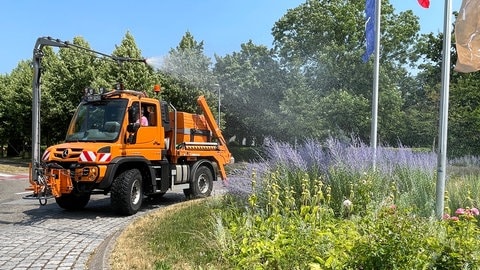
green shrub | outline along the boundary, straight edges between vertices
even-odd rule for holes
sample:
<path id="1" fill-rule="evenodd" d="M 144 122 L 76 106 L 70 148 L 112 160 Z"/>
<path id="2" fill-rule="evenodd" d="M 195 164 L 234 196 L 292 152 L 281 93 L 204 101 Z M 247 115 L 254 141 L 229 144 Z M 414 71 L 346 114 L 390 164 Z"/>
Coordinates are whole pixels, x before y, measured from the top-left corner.
<path id="1" fill-rule="evenodd" d="M 352 256 L 347 268 L 356 269 L 427 269 L 431 264 L 431 255 L 435 247 L 439 247 L 436 236 L 437 230 L 434 229 L 438 224 L 434 221 L 399 211 L 394 204 L 385 205 L 377 212 L 371 212 L 367 215 L 357 220 L 357 228 L 361 236 L 355 244 L 351 254 Z"/>
<path id="2" fill-rule="evenodd" d="M 229 260 L 230 264 L 245 269 L 304 269 L 311 265 L 322 265 L 323 269 L 340 269 L 349 258 L 348 250 L 352 248 L 358 234 L 352 227 L 356 225 L 348 220 L 336 219 L 332 210 L 324 205 L 328 204 L 329 194 L 324 195 L 320 185 L 311 190 L 309 178 L 303 178 L 300 192 L 296 193 L 292 188 L 282 187 L 276 182 L 280 179 L 278 174 L 272 174 L 263 188 L 263 196 L 262 201 L 267 203 L 261 203 L 257 193 L 253 193 L 248 200 L 248 204 L 244 212 L 227 211 L 222 224 L 228 224 L 228 234 L 235 243 L 231 248 L 224 253 L 224 258 Z"/>
<path id="3" fill-rule="evenodd" d="M 234 158 L 235 158 L 235 162 L 250 162 L 254 160 L 258 160 L 262 158 L 263 156 L 263 149 L 259 147 L 252 147 L 233 145 L 229 145 L 228 148 Z"/>
<path id="4" fill-rule="evenodd" d="M 466 206 L 464 205 L 476 206 L 480 205 L 480 180 L 477 174 L 465 174 L 460 176 L 450 177 L 446 184 L 446 189 L 448 192 L 446 196 L 446 205 L 448 206 L 447 213 L 452 214 L 448 212 L 448 208 L 453 210 Z"/>

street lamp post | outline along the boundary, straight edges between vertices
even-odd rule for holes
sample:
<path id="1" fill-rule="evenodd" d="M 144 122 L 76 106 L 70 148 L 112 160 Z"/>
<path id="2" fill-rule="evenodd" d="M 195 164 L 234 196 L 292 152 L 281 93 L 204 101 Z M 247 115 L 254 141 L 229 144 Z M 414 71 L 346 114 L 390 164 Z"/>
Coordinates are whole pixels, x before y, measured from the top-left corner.
<path id="1" fill-rule="evenodd" d="M 221 90 L 219 85 L 217 84 L 214 85 L 217 87 L 218 95 L 218 116 L 217 120 L 218 124 L 217 122 L 219 128 L 220 128 L 220 124 L 221 118 L 220 114 L 221 112 L 221 93 L 220 89 Z"/>

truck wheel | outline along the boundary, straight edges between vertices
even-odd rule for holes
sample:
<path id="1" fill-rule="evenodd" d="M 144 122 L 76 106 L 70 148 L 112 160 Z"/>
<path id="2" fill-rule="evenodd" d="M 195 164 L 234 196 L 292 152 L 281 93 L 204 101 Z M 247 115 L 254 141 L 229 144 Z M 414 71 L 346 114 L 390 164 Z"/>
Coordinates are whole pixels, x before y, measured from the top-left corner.
<path id="1" fill-rule="evenodd" d="M 82 209 L 86 206 L 90 199 L 90 194 L 75 194 L 71 193 L 73 194 L 67 194 L 60 196 L 62 197 L 55 198 L 57 204 L 62 208 L 68 210 L 78 210 Z"/>
<path id="2" fill-rule="evenodd" d="M 190 185 L 190 189 L 184 190 L 184 193 L 188 199 L 193 198 L 204 198 L 210 196 L 213 188 L 213 178 L 211 170 L 204 166 L 200 166 L 195 172 L 194 177 Z"/>
<path id="3" fill-rule="evenodd" d="M 136 213 L 140 208 L 142 203 L 143 198 L 142 183 L 142 175 L 138 169 L 131 169 L 122 173 L 115 178 L 112 184 L 111 193 L 111 204 L 114 211 L 119 214 L 126 215 L 132 215 Z"/>

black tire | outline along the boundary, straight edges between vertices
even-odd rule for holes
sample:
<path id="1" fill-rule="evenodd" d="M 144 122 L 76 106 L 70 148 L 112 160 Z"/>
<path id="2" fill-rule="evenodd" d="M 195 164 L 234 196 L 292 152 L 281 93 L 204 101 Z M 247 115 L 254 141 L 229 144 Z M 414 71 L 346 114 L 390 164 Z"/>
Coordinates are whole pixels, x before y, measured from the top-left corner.
<path id="1" fill-rule="evenodd" d="M 184 193 L 187 199 L 204 198 L 210 196 L 213 189 L 213 178 L 211 170 L 205 166 L 200 166 L 195 172 L 189 189 L 184 190 Z"/>
<path id="2" fill-rule="evenodd" d="M 111 205 L 114 211 L 119 214 L 126 215 L 132 215 L 138 212 L 142 204 L 143 197 L 142 182 L 142 175 L 138 169 L 131 169 L 122 173 L 115 178 L 112 184 L 111 193 Z"/>
<path id="3" fill-rule="evenodd" d="M 90 199 L 90 194 L 76 194 L 72 193 L 70 194 L 66 194 L 61 196 L 57 198 L 55 198 L 57 204 L 62 208 L 68 210 L 80 210 L 84 208 L 88 203 Z"/>
<path id="4" fill-rule="evenodd" d="M 183 192 L 187 200 L 191 199 L 193 198 L 192 194 L 191 189 L 184 189 Z"/>

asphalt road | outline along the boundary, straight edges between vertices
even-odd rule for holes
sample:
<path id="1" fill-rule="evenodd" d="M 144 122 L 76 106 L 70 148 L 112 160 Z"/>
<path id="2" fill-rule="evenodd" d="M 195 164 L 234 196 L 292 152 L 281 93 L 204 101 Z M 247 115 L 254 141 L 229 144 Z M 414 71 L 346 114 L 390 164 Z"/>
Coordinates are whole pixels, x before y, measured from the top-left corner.
<path id="1" fill-rule="evenodd" d="M 22 199 L 28 186 L 27 174 L 9 175 L 0 172 L 0 269 L 98 269 L 108 269 L 108 253 L 116 237 L 132 220 L 157 209 L 186 200 L 184 195 L 179 193 L 167 193 L 162 199 L 144 201 L 142 209 L 136 214 L 128 217 L 115 215 L 111 210 L 109 196 L 94 195 L 84 210 L 74 212 L 66 211 L 58 207 L 53 199 L 48 200 L 46 206 L 41 206 L 37 200 L 28 200 Z"/>

